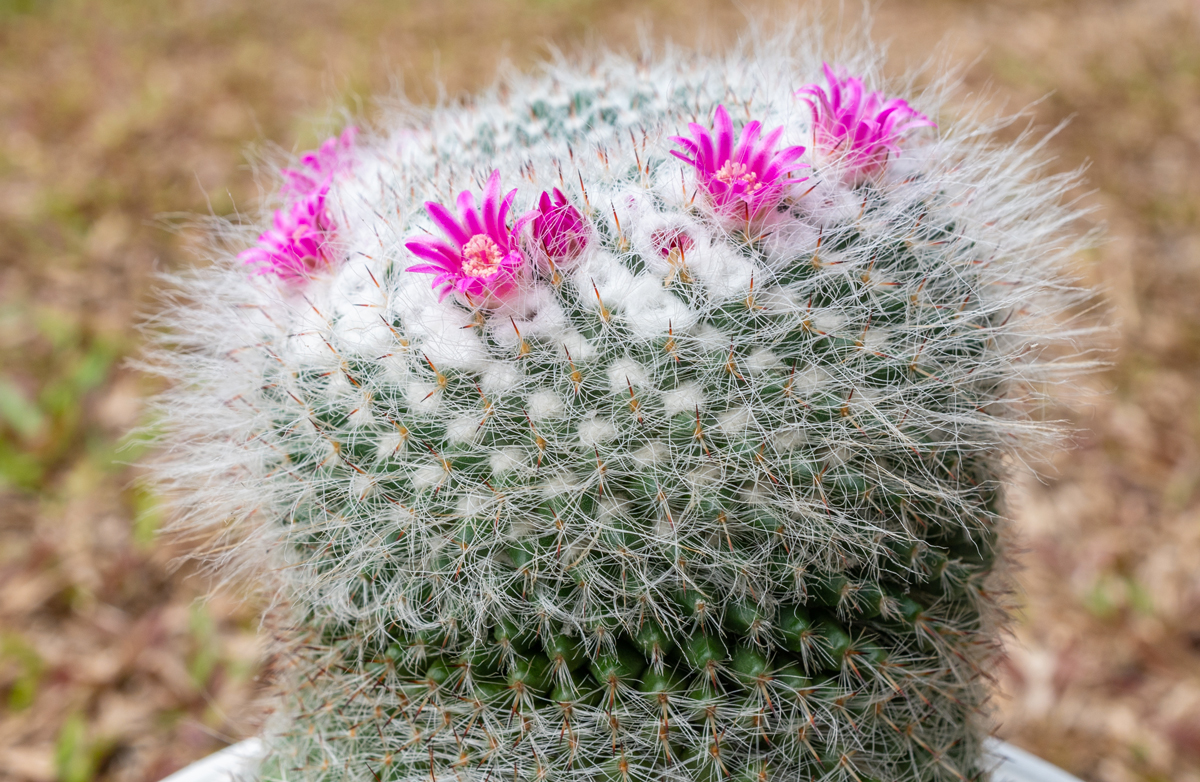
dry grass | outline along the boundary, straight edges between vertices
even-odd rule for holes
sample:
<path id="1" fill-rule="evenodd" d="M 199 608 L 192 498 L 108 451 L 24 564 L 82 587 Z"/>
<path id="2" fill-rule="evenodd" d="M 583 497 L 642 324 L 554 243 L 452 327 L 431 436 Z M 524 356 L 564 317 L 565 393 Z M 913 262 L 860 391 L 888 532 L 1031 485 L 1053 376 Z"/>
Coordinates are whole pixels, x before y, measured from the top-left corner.
<path id="1" fill-rule="evenodd" d="M 135 314 L 150 307 L 153 270 L 190 263 L 194 232 L 166 230 L 163 212 L 225 213 L 252 205 L 257 190 L 243 157 L 246 143 L 268 139 L 300 149 L 316 140 L 331 109 L 372 110 L 366 96 L 386 93 L 399 78 L 415 99 L 433 98 L 439 81 L 454 93 L 486 82 L 499 56 L 530 63 L 550 40 L 568 50 L 591 35 L 619 46 L 634 41 L 639 19 L 686 41 L 702 28 L 719 41 L 742 17 L 728 2 L 669 0 L 648 3 L 553 0 L 362 2 L 187 0 L 0 0 L 0 777 L 21 780 L 150 780 L 255 729 L 258 656 L 254 610 L 227 595 L 199 604 L 205 581 L 170 565 L 179 551 L 152 536 L 158 521 L 124 465 L 138 454 L 117 451 L 151 387 L 120 362 L 137 349 Z M 1081 430 L 1075 449 L 1058 459 L 1054 479 L 1026 487 L 1017 511 L 1028 552 L 1022 619 L 1002 681 L 1002 734 L 1091 780 L 1200 780 L 1200 243 L 1200 7 L 1192 0 L 969 3 L 964 0 L 892 0 L 881 5 L 876 29 L 902 61 L 919 60 L 940 40 L 950 61 L 968 63 L 966 87 L 990 89 L 1013 110 L 1051 93 L 1032 112 L 1042 126 L 1075 117 L 1051 147 L 1057 170 L 1091 161 L 1089 200 L 1110 226 L 1111 242 L 1079 263 L 1082 274 L 1105 287 L 1121 328 L 1112 370 L 1093 383 L 1106 391 L 1074 415 Z"/>

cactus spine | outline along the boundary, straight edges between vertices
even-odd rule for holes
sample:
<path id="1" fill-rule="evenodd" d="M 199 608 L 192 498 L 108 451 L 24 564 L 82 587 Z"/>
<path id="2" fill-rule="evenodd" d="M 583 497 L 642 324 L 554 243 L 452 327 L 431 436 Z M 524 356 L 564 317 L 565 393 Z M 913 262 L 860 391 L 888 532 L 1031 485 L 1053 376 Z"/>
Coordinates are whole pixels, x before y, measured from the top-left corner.
<path id="1" fill-rule="evenodd" d="M 808 38 L 783 35 L 714 60 L 674 54 L 641 63 L 606 55 L 582 68 L 557 62 L 539 76 L 517 76 L 471 104 L 403 111 L 353 149 L 343 137 L 335 166 L 318 154 L 288 177 L 285 213 L 304 223 L 306 250 L 289 250 L 286 224 L 244 258 L 275 274 L 254 275 L 229 255 L 180 282 L 187 298 L 162 316 L 167 332 L 154 364 L 177 384 L 161 401 L 170 449 L 159 465 L 159 482 L 179 499 L 182 526 L 214 534 L 221 566 L 265 581 L 296 620 L 282 647 L 294 665 L 267 775 L 275 779 L 436 780 L 960 780 L 980 777 L 984 671 L 1002 619 L 1003 461 L 1046 435 L 1025 413 L 1038 385 L 1059 370 L 1041 353 L 1071 292 L 1059 279 L 1070 212 L 1058 205 L 1065 181 L 1035 179 L 1029 151 L 990 144 L 977 127 L 918 130 L 923 116 L 854 157 L 820 142 L 815 93 L 796 90 L 821 78 L 820 59 Z M 783 129 L 766 157 L 704 170 L 697 148 L 725 105 L 734 128 Z M 485 199 L 439 212 L 423 203 L 453 204 L 461 189 Z M 489 226 L 470 228 L 466 205 Z M 499 180 L 517 191 L 505 202 Z"/>

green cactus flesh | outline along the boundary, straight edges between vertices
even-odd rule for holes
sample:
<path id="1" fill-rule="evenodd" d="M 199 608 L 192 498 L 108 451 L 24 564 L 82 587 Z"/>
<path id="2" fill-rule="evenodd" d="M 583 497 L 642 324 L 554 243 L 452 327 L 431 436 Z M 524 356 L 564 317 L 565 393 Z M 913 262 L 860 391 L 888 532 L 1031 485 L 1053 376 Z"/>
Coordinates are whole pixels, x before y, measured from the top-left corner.
<path id="1" fill-rule="evenodd" d="M 987 454 L 961 454 L 959 442 L 923 442 L 922 431 L 905 432 L 887 412 L 854 407 L 850 389 L 890 389 L 900 405 L 910 387 L 930 394 L 933 357 L 864 351 L 860 332 L 901 324 L 932 344 L 962 345 L 991 315 L 970 313 L 970 281 L 936 272 L 957 263 L 915 213 L 894 231 L 910 238 L 873 265 L 897 284 L 881 293 L 866 280 L 822 278 L 814 254 L 792 260 L 784 281 L 765 274 L 755 287 L 797 300 L 855 306 L 864 318 L 856 338 L 820 333 L 800 309 L 760 303 L 752 295 L 709 308 L 685 280 L 671 285 L 723 338 L 700 341 L 682 335 L 642 340 L 623 327 L 619 309 L 593 307 L 586 289 L 559 288 L 572 327 L 592 343 L 592 357 L 575 361 L 556 346 L 527 341 L 516 350 L 489 344 L 501 360 L 515 361 L 531 385 L 552 390 L 562 402 L 559 414 L 533 423 L 522 397 L 483 394 L 479 377 L 413 361 L 412 371 L 441 401 L 427 413 L 391 392 L 375 362 L 347 362 L 343 371 L 353 387 L 370 387 L 378 427 L 406 433 L 402 450 L 379 455 L 377 430 L 352 427 L 343 399 L 330 400 L 319 378 L 298 402 L 314 414 L 314 429 L 289 455 L 289 469 L 318 489 L 292 512 L 302 546 L 323 553 L 317 565 L 335 572 L 361 543 L 361 528 L 320 523 L 331 515 L 372 523 L 402 508 L 440 548 L 410 548 L 411 529 L 396 523 L 378 543 L 386 555 L 361 577 L 348 599 L 363 607 L 385 598 L 405 605 L 405 620 L 367 642 L 354 624 L 326 626 L 322 644 L 362 654 L 372 703 L 384 702 L 392 749 L 384 778 L 410 779 L 489 766 L 492 755 L 511 757 L 530 713 L 561 728 L 562 740 L 524 751 L 519 774 L 591 767 L 597 758 L 579 751 L 601 736 L 610 756 L 595 768 L 598 778 L 771 779 L 795 772 L 865 778 L 906 765 L 932 778 L 971 773 L 978 748 L 958 735 L 980 698 L 968 661 L 976 654 L 980 592 L 994 549 L 995 476 Z M 948 414 L 976 407 L 990 396 L 995 379 L 983 374 L 923 402 Z M 660 394 L 686 383 L 703 388 L 704 409 L 664 413 Z M 799 369 L 817 366 L 856 380 L 808 392 L 793 381 Z M 590 417 L 610 426 L 604 442 L 581 444 L 572 424 Z M 446 417 L 479 421 L 469 442 L 448 438 Z M 614 365 L 639 366 L 645 385 L 609 383 Z M 745 357 L 767 349 L 778 358 L 766 372 L 745 369 Z M 346 496 L 346 482 L 361 471 L 375 480 L 364 496 Z M 829 244 L 853 244 L 854 223 L 830 230 Z M 778 434 L 808 431 L 807 441 L 785 450 Z M 437 480 L 421 485 L 409 477 L 421 466 L 436 469 Z M 334 458 L 314 458 L 317 438 L 333 443 Z M 858 449 L 849 459 L 830 456 L 828 442 Z M 520 467 L 489 457 L 519 451 Z M 464 513 L 462 497 L 478 497 L 478 509 Z M 483 709 L 504 727 L 490 735 Z M 753 259 L 757 248 L 748 240 L 740 250 Z"/>
<path id="2" fill-rule="evenodd" d="M 820 60 L 793 61 L 794 38 L 706 64 L 678 55 L 646 67 L 616 57 L 515 82 L 470 106 L 448 107 L 364 146 L 351 176 L 331 190 L 345 261 L 302 291 L 274 291 L 229 263 L 190 282 L 203 305 L 180 305 L 164 372 L 184 383 L 167 397 L 168 429 L 185 444 L 162 473 L 195 498 L 186 523 L 224 535 L 226 561 L 277 589 L 291 622 L 280 630 L 284 706 L 264 775 L 282 779 L 636 781 L 963 780 L 983 777 L 984 676 L 1001 620 L 1004 460 L 1044 434 L 1021 411 L 1053 368 L 1039 351 L 1056 339 L 1045 324 L 1067 301 L 1057 268 L 1070 247 L 1056 239 L 1070 214 L 1056 204 L 1062 186 L 1027 183 L 1024 153 L 942 129 L 880 176 L 841 186 L 820 165 L 763 220 L 738 224 L 715 218 L 684 180 L 667 138 L 732 94 L 756 97 L 748 110 L 781 124 L 802 122 L 791 93 Z M 594 231 L 587 252 L 568 267 L 530 270 L 528 300 L 508 309 L 483 309 L 433 297 L 400 242 L 427 223 L 421 203 L 482 182 L 493 167 L 565 190 Z M 659 250 L 652 237 L 688 231 L 689 242 Z"/>

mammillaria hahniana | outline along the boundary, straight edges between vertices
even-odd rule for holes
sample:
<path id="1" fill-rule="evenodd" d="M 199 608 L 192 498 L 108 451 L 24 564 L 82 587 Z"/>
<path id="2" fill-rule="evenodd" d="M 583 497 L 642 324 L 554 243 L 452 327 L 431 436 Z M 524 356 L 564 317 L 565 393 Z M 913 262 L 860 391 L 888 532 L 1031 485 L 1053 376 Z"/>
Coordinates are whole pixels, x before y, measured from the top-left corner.
<path id="1" fill-rule="evenodd" d="M 960 780 L 980 777 L 986 671 L 1003 617 L 1003 465 L 1048 434 L 1027 415 L 1041 385 L 1061 369 L 1044 351 L 1071 336 L 1058 317 L 1075 296 L 1061 277 L 1073 214 L 1058 202 L 1069 179 L 1038 179 L 1032 151 L 995 142 L 968 120 L 939 127 L 904 101 L 867 90 L 876 59 L 851 57 L 862 76 L 825 66 L 812 39 L 789 34 L 710 59 L 679 52 L 634 61 L 613 54 L 515 77 L 470 103 L 399 111 L 356 142 L 351 131 L 284 173 L 279 210 L 255 247 L 180 280 L 186 301 L 168 309 L 155 365 L 177 384 L 161 401 L 167 448 L 158 465 L 159 484 L 178 501 L 181 526 L 213 535 L 218 564 L 266 584 L 293 620 L 279 641 L 288 670 L 267 775 L 277 779 L 434 780 Z M 939 108 L 928 92 L 918 102 L 931 115 Z"/>

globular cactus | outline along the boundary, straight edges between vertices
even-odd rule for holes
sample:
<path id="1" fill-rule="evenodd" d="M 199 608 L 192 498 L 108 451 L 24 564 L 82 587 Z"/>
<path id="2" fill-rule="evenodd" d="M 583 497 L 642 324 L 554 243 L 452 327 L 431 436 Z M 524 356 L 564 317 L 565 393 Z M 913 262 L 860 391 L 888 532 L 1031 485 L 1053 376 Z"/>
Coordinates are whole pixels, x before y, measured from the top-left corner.
<path id="1" fill-rule="evenodd" d="M 290 665 L 266 774 L 274 779 L 435 780 L 958 780 L 982 778 L 986 670 L 1004 616 L 1004 465 L 1048 434 L 1029 414 L 1041 386 L 1067 368 L 1044 351 L 1069 336 L 1058 316 L 1076 296 L 1061 278 L 1073 213 L 1059 202 L 1068 179 L 1038 178 L 1031 150 L 1000 144 L 970 120 L 941 125 L 847 74 L 874 72 L 873 55 L 845 57 L 858 71 L 827 68 L 809 37 L 752 41 L 724 58 L 599 56 L 582 67 L 556 61 L 539 76 L 513 76 L 479 99 L 429 110 L 405 108 L 357 143 L 351 130 L 285 170 L 273 225 L 252 248 L 183 279 L 153 363 L 176 384 L 162 399 L 160 484 L 179 501 L 181 527 L 210 535 L 217 564 L 265 583 L 292 619 L 280 643 Z M 930 116 L 939 109 L 930 91 L 917 101 Z"/>

